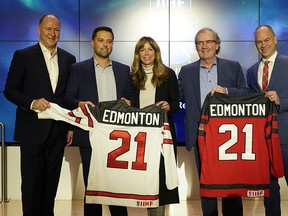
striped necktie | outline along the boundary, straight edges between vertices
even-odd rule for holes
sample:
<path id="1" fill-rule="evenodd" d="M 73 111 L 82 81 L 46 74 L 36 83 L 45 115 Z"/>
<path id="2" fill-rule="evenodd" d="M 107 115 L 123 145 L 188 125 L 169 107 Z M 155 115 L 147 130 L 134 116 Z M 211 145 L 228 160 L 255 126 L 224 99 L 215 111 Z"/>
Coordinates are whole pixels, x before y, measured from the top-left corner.
<path id="1" fill-rule="evenodd" d="M 269 65 L 269 61 L 265 61 L 263 70 L 262 79 L 262 88 L 263 92 L 266 92 L 267 90 L 268 84 L 269 68 L 268 63 Z"/>

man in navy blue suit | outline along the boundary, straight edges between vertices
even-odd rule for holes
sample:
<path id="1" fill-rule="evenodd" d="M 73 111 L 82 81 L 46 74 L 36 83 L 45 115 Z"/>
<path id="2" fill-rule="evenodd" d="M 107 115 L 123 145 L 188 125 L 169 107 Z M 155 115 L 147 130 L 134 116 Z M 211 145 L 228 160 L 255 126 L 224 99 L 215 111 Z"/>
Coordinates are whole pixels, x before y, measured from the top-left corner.
<path id="1" fill-rule="evenodd" d="M 204 28 L 199 30 L 195 37 L 195 44 L 200 59 L 192 63 L 182 67 L 179 73 L 179 79 L 180 97 L 186 101 L 185 129 L 186 147 L 189 152 L 194 146 L 196 164 L 200 175 L 201 163 L 198 152 L 197 142 L 198 126 L 200 119 L 202 105 L 207 94 L 217 92 L 230 95 L 231 96 L 240 96 L 248 93 L 249 91 L 246 85 L 245 77 L 239 63 L 237 62 L 216 57 L 220 50 L 220 44 L 221 42 L 218 33 L 210 28 Z M 241 197 L 222 198 L 222 212 L 224 216 L 242 216 L 243 212 L 242 201 Z M 217 198 L 209 198 L 201 197 L 202 210 L 204 216 L 218 216 L 217 202 Z"/>
<path id="2" fill-rule="evenodd" d="M 38 120 L 36 110 L 42 111 L 50 107 L 49 101 L 57 104 L 63 107 L 63 99 L 68 80 L 71 65 L 76 62 L 75 56 L 58 47 L 57 44 L 60 38 L 60 29 L 61 25 L 59 19 L 54 15 L 48 14 L 41 17 L 38 27 L 39 43 L 31 46 L 24 49 L 15 51 L 9 70 L 4 93 L 5 97 L 17 106 L 14 139 L 20 142 L 22 191 L 22 202 L 23 216 L 53 216 L 54 200 L 56 195 L 60 174 L 62 164 L 65 144 L 70 144 L 71 140 L 66 143 L 68 125 L 62 122 L 51 120 Z"/>
<path id="3" fill-rule="evenodd" d="M 102 26 L 97 28 L 93 31 L 91 44 L 94 50 L 94 54 L 92 58 L 86 60 L 73 65 L 64 100 L 69 109 L 74 109 L 85 104 L 89 104 L 93 106 L 100 102 L 114 100 L 124 98 L 130 100 L 132 95 L 130 72 L 130 67 L 116 61 L 112 61 L 109 57 L 112 51 L 113 46 L 114 36 L 112 29 L 106 26 Z M 92 150 L 89 139 L 89 133 L 78 128 L 74 128 L 73 143 L 79 146 L 82 162 L 85 187 L 87 187 L 89 170 Z M 97 204 L 88 204 L 84 203 L 84 215 L 87 216 L 102 215 L 102 206 Z M 127 207 L 109 206 L 110 211 L 112 216 L 118 215 L 123 216 L 127 215 Z"/>
<path id="4" fill-rule="evenodd" d="M 256 48 L 261 55 L 261 59 L 247 70 L 247 82 L 248 86 L 252 92 L 262 92 L 262 75 L 265 62 L 268 61 L 268 86 L 266 90 L 264 89 L 265 94 L 271 101 L 275 103 L 277 110 L 278 129 L 284 165 L 284 172 L 286 183 L 288 183 L 288 135 L 287 131 L 288 127 L 288 75 L 287 71 L 288 67 L 288 57 L 280 54 L 276 51 L 277 38 L 271 26 L 267 25 L 260 25 L 255 31 L 254 35 Z M 271 176 L 270 189 L 270 197 L 264 199 L 265 210 L 266 216 L 281 216 L 280 199 L 280 188 L 277 177 Z"/>

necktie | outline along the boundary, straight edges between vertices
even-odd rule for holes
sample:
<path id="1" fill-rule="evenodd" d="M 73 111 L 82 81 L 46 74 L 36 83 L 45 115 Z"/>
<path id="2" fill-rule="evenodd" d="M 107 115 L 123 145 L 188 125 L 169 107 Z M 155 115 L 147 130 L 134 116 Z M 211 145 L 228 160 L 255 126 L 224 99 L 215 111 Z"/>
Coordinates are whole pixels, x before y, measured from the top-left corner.
<path id="1" fill-rule="evenodd" d="M 265 61 L 263 70 L 262 79 L 262 89 L 265 93 L 267 91 L 268 83 L 269 68 L 268 63 L 269 65 L 269 61 Z"/>

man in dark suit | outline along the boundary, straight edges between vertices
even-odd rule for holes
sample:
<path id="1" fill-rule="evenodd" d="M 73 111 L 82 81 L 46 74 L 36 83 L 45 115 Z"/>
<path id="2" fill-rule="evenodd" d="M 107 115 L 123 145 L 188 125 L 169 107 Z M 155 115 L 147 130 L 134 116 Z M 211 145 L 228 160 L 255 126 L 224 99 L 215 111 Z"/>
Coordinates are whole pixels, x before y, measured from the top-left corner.
<path id="1" fill-rule="evenodd" d="M 50 106 L 49 101 L 63 106 L 63 99 L 68 80 L 70 67 L 76 60 L 75 56 L 58 47 L 57 44 L 60 38 L 60 21 L 55 15 L 49 14 L 44 16 L 39 20 L 38 32 L 40 39 L 39 43 L 21 50 L 15 51 L 9 70 L 6 84 L 4 92 L 5 97 L 17 106 L 14 139 L 20 143 L 21 160 L 22 196 L 23 216 L 49 216 L 53 215 L 54 203 L 58 185 L 67 135 L 67 124 L 51 120 L 38 120 L 36 110 L 42 111 L 46 109 Z"/>
<path id="2" fill-rule="evenodd" d="M 261 60 L 257 62 L 247 70 L 247 82 L 248 86 L 252 92 L 260 92 L 264 91 L 269 99 L 274 102 L 277 108 L 278 131 L 279 135 L 284 165 L 284 172 L 286 183 L 288 183 L 288 135 L 287 131 L 288 127 L 288 89 L 287 80 L 288 57 L 280 54 L 276 51 L 277 38 L 271 26 L 267 25 L 261 25 L 256 29 L 254 34 L 256 47 L 261 56 Z M 265 212 L 267 216 L 281 216 L 280 199 L 280 188 L 277 177 L 271 176 L 270 189 L 270 197 L 264 198 Z M 262 79 L 263 69 L 266 61 L 268 61 L 268 85 L 267 89 L 262 90 Z"/>
<path id="3" fill-rule="evenodd" d="M 71 76 L 70 76 L 64 100 L 69 109 L 74 109 L 85 104 L 95 105 L 99 102 L 119 99 L 123 98 L 130 99 L 132 91 L 131 86 L 130 70 L 129 66 L 110 60 L 109 56 L 112 52 L 114 36 L 112 29 L 108 27 L 102 26 L 97 28 L 93 31 L 91 44 L 94 50 L 94 54 L 92 58 L 75 64 L 72 67 Z M 90 144 L 88 132 L 75 128 L 74 130 L 73 143 L 79 146 L 80 153 L 82 159 L 83 173 L 85 188 L 87 187 L 88 177 L 92 150 Z M 84 216 L 102 215 L 102 206 L 97 204 L 88 204 L 84 203 Z M 127 215 L 127 207 L 109 206 L 112 216 L 116 215 L 123 216 Z"/>
<path id="4" fill-rule="evenodd" d="M 198 126 L 200 119 L 202 105 L 207 94 L 217 92 L 234 96 L 239 96 L 248 93 L 248 89 L 246 86 L 245 78 L 241 67 L 238 62 L 220 58 L 215 55 L 219 53 L 221 40 L 216 32 L 209 28 L 204 28 L 199 30 L 195 37 L 195 43 L 198 54 L 200 58 L 199 60 L 182 67 L 179 73 L 179 80 L 180 98 L 185 100 L 186 106 L 185 126 L 186 148 L 190 151 L 194 147 L 196 162 L 196 164 L 200 175 L 201 163 L 199 156 L 197 144 Z M 222 211 L 224 216 L 227 215 L 232 216 L 243 215 L 242 201 L 240 197 L 234 197 L 230 198 L 222 198 Z M 217 203 L 217 198 L 208 198 L 202 197 L 201 200 L 203 215 L 206 216 L 218 216 Z"/>

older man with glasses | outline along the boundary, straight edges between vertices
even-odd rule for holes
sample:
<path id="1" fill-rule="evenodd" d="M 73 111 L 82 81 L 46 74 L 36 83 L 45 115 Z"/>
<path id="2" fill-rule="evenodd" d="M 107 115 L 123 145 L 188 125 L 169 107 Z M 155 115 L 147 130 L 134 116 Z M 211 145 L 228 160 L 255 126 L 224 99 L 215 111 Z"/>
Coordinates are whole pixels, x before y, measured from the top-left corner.
<path id="1" fill-rule="evenodd" d="M 202 106 L 207 95 L 207 94 L 217 92 L 230 95 L 231 96 L 241 96 L 247 94 L 249 91 L 246 85 L 245 78 L 241 67 L 238 62 L 216 57 L 220 50 L 220 46 L 221 42 L 218 33 L 210 28 L 204 28 L 199 30 L 195 37 L 195 45 L 200 59 L 192 63 L 182 67 L 179 74 L 179 79 L 180 97 L 185 100 L 186 106 L 185 126 L 186 144 L 187 151 L 191 151 L 194 146 L 194 150 L 197 168 L 200 176 L 201 164 L 199 156 L 197 138 Z M 228 198 L 222 198 L 222 212 L 224 216 L 243 216 L 243 209 L 241 197 L 230 197 Z M 218 216 L 217 198 L 201 197 L 202 210 L 204 216 Z"/>

